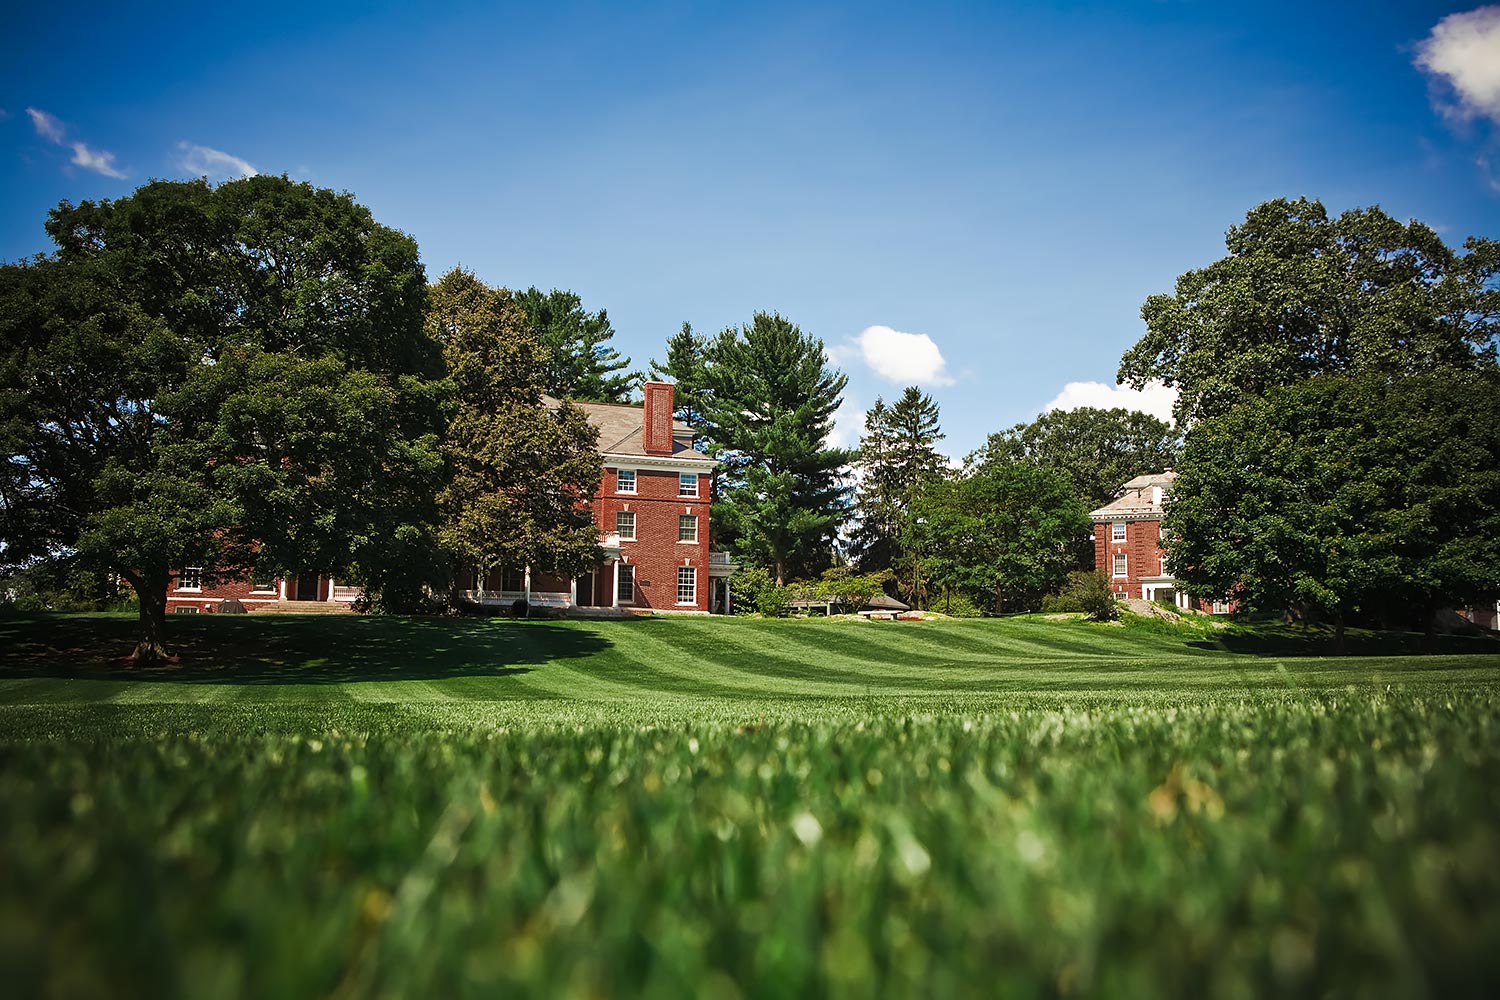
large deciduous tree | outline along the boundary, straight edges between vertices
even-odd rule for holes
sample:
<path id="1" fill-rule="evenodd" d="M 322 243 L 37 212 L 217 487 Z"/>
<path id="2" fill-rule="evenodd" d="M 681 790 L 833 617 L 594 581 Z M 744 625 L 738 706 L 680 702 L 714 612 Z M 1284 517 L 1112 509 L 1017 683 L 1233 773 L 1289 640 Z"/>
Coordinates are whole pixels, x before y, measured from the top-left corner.
<path id="1" fill-rule="evenodd" d="M 1071 549 L 1076 538 L 1089 530 L 1090 521 L 1067 476 L 1047 467 L 1019 464 L 982 466 L 971 469 L 968 474 L 932 483 L 912 503 L 910 544 L 928 581 L 938 587 L 965 595 L 990 614 L 1038 608 L 1042 597 L 1063 585 L 1072 566 Z"/>
<path id="2" fill-rule="evenodd" d="M 722 499 L 714 513 L 715 532 L 748 560 L 771 570 L 778 584 L 816 575 L 831 562 L 834 538 L 848 511 L 850 491 L 841 475 L 850 457 L 847 451 L 828 446 L 828 438 L 847 378 L 828 367 L 823 343 L 778 314 L 757 313 L 746 327 L 725 329 L 714 341 L 709 352 L 707 413 L 710 435 L 722 464 Z"/>
<path id="3" fill-rule="evenodd" d="M 1313 612 L 1333 623 L 1340 652 L 1345 620 L 1355 614 L 1377 621 L 1393 615 L 1430 623 L 1437 608 L 1494 600 L 1500 593 L 1500 379 L 1494 374 L 1439 372 L 1392 379 L 1377 375 L 1317 377 L 1269 391 L 1192 430 L 1164 523 L 1168 556 L 1186 591 L 1209 598 L 1232 593 L 1239 604 L 1252 610 Z"/>
<path id="4" fill-rule="evenodd" d="M 433 286 L 428 321 L 429 334 L 441 345 L 457 403 L 444 446 L 451 475 L 439 498 L 442 515 L 441 539 L 445 550 L 457 565 L 482 569 L 527 566 L 574 576 L 599 563 L 602 554 L 589 506 L 601 479 L 595 432 L 580 409 L 565 402 L 553 410 L 543 404 L 549 352 L 533 332 L 525 311 L 506 288 L 490 289 L 470 273 L 455 268 Z"/>
<path id="5" fill-rule="evenodd" d="M 1122 484 L 1143 473 L 1157 472 L 1175 465 L 1181 438 L 1169 424 L 1151 415 L 1122 408 L 1103 409 L 1084 407 L 1072 410 L 1054 410 L 1041 414 L 1033 421 L 990 435 L 975 459 L 981 463 L 1042 465 L 1064 473 L 1073 481 L 1078 499 L 1092 510 L 1111 501 Z"/>
<path id="6" fill-rule="evenodd" d="M 9 562 L 63 555 L 122 576 L 139 596 L 142 632 L 135 659 L 150 663 L 165 657 L 165 594 L 173 567 L 199 566 L 208 580 L 242 575 L 252 568 L 319 571 L 360 579 L 376 596 L 411 592 L 411 568 L 430 547 L 434 497 L 440 477 L 441 357 L 422 329 L 427 286 L 414 240 L 379 224 L 350 196 L 261 175 L 212 187 L 203 182 L 154 182 L 117 201 L 59 205 L 46 222 L 57 252 L 0 269 L 0 452 L 0 533 Z"/>
<path id="7" fill-rule="evenodd" d="M 558 398 L 603 402 L 624 402 L 640 381 L 639 373 L 627 370 L 631 362 L 608 344 L 615 333 L 604 309 L 591 313 L 585 310 L 578 295 L 570 291 L 555 290 L 545 293 L 533 287 L 515 295 L 515 300 L 525 312 L 532 328 L 547 352 L 545 391 Z"/>
<path id="8" fill-rule="evenodd" d="M 1397 604 L 1426 614 L 1442 603 L 1494 598 L 1494 539 L 1500 502 L 1493 482 L 1500 455 L 1493 429 L 1496 388 L 1496 339 L 1500 331 L 1500 244 L 1471 237 L 1458 254 L 1421 222 L 1399 223 L 1374 207 L 1330 218 L 1319 202 L 1278 200 L 1260 205 L 1227 234 L 1228 256 L 1179 278 L 1175 294 L 1151 296 L 1142 309 L 1148 332 L 1123 358 L 1119 377 L 1138 386 L 1157 378 L 1178 388 L 1177 415 L 1188 431 L 1165 521 L 1171 565 L 1186 591 L 1208 597 L 1233 593 L 1243 606 L 1317 611 L 1339 624 L 1353 610 L 1377 615 Z"/>
<path id="9" fill-rule="evenodd" d="M 1174 295 L 1151 295 L 1141 310 L 1148 332 L 1122 358 L 1118 378 L 1138 388 L 1156 378 L 1178 389 L 1177 418 L 1186 427 L 1226 411 L 1249 396 L 1325 373 L 1375 373 L 1397 376 L 1416 371 L 1475 370 L 1493 366 L 1500 327 L 1500 243 L 1470 237 L 1462 255 L 1447 247 L 1433 230 L 1417 221 L 1401 224 L 1377 208 L 1353 210 L 1331 219 L 1319 201 L 1270 200 L 1249 211 L 1244 223 L 1231 227 L 1226 237 L 1227 257 L 1178 278 Z"/>

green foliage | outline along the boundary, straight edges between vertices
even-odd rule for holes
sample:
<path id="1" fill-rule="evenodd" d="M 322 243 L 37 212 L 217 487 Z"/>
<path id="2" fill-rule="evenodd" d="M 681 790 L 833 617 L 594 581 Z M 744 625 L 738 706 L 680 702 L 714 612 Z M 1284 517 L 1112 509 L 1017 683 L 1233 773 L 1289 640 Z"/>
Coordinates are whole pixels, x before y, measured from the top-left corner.
<path id="1" fill-rule="evenodd" d="M 915 496 L 929 484 L 943 477 L 948 463 L 935 446 L 944 437 L 939 428 L 939 408 L 932 398 L 913 385 L 889 408 L 880 397 L 865 417 L 865 429 L 855 463 L 862 473 L 857 492 L 858 522 L 850 544 L 860 568 L 869 571 L 891 570 L 902 575 L 899 590 L 914 603 L 920 602 L 905 535 L 908 511 Z"/>
<path id="2" fill-rule="evenodd" d="M 1072 552 L 1079 536 L 1087 533 L 1091 524 L 1067 477 L 1049 468 L 1030 465 L 990 465 L 971 470 L 967 475 L 933 483 L 912 504 L 910 537 L 924 576 L 934 584 L 967 597 L 990 614 L 1036 609 L 1045 594 L 1058 588 L 1073 563 Z"/>
<path id="3" fill-rule="evenodd" d="M 707 412 L 710 438 L 720 462 L 721 499 L 714 509 L 714 531 L 747 562 L 768 567 L 778 583 L 819 573 L 829 563 L 835 535 L 847 512 L 849 491 L 841 476 L 850 454 L 826 444 L 847 377 L 828 369 L 823 344 L 778 314 L 757 313 L 744 329 L 725 329 L 713 343 L 709 352 Z"/>
<path id="4" fill-rule="evenodd" d="M 1206 597 L 1230 593 L 1247 610 L 1316 609 L 1336 621 L 1358 611 L 1378 617 L 1409 609 L 1422 619 L 1439 607 L 1492 601 L 1500 591 L 1500 390 L 1495 376 L 1448 372 L 1400 377 L 1318 377 L 1250 399 L 1191 432 L 1165 521 L 1168 555 L 1186 591 Z"/>
<path id="5" fill-rule="evenodd" d="M 931 603 L 929 609 L 954 618 L 977 618 L 982 617 L 983 613 L 980 607 L 973 601 L 962 593 L 956 593 L 951 590 L 945 590 L 940 597 Z"/>
<path id="6" fill-rule="evenodd" d="M 1181 438 L 1171 425 L 1149 414 L 1120 408 L 1104 409 L 1082 407 L 1072 410 L 1055 410 L 1039 415 L 1036 420 L 989 436 L 986 444 L 972 459 L 980 463 L 1016 464 L 1025 463 L 1047 467 L 1066 474 L 1072 480 L 1077 497 L 1089 510 L 1108 504 L 1122 484 L 1144 473 L 1157 472 L 1175 466 Z M 1092 561 L 1092 546 L 1086 555 Z"/>
<path id="7" fill-rule="evenodd" d="M 1083 613 L 1092 621 L 1111 621 L 1120 617 L 1120 608 L 1112 590 L 1109 576 L 1101 570 L 1089 571 L 1076 570 L 1069 573 L 1067 583 L 1058 594 L 1045 597 L 1041 606 L 1042 611 Z"/>
<path id="8" fill-rule="evenodd" d="M 57 254 L 0 267 L 0 493 L 0 530 L 8 561 L 62 557 L 127 579 L 140 598 L 142 634 L 136 653 L 145 662 L 163 657 L 165 589 L 173 566 L 201 566 L 207 581 L 243 575 L 257 559 L 280 570 L 318 571 L 358 580 L 373 592 L 394 592 L 430 536 L 440 460 L 441 358 L 421 329 L 427 287 L 414 240 L 378 224 L 350 196 L 259 175 L 210 188 L 205 182 L 153 182 L 116 201 L 59 205 L 46 223 Z"/>
<path id="9" fill-rule="evenodd" d="M 705 433 L 708 386 L 708 361 L 709 339 L 694 333 L 690 324 L 685 322 L 680 332 L 667 340 L 666 362 L 650 361 L 649 373 L 652 379 L 675 382 L 674 401 L 674 416 L 693 429 L 696 443 Z"/>
<path id="10" fill-rule="evenodd" d="M 542 403 L 549 354 L 533 333 L 524 312 L 507 289 L 490 289 L 469 273 L 455 268 L 432 287 L 429 332 L 442 347 L 457 401 L 444 446 L 451 474 L 438 499 L 443 516 L 440 538 L 454 565 L 481 569 L 528 566 L 575 576 L 598 564 L 602 556 L 589 505 L 601 479 L 596 432 L 579 409 L 566 402 L 550 410 Z"/>
<path id="11" fill-rule="evenodd" d="M 777 583 L 767 570 L 759 566 L 745 565 L 731 577 L 732 597 L 735 611 L 739 614 L 758 614 L 768 617 L 784 617 L 789 611 L 793 596 L 789 587 Z"/>
<path id="12" fill-rule="evenodd" d="M 1141 310 L 1149 332 L 1123 357 L 1118 378 L 1138 388 L 1154 378 L 1178 388 L 1178 423 L 1192 425 L 1228 411 L 1247 394 L 1256 395 L 1318 375 L 1343 373 L 1391 375 L 1446 369 L 1480 370 L 1494 363 L 1499 322 L 1500 243 L 1471 238 L 1465 242 L 1466 254 L 1456 254 L 1428 227 L 1416 221 L 1403 225 L 1376 208 L 1349 211 L 1331 220 L 1319 201 L 1277 199 L 1258 206 L 1226 234 L 1227 257 L 1179 277 L 1174 295 L 1151 295 Z"/>
<path id="13" fill-rule="evenodd" d="M 1078 995 L 1183 996 L 1488 996 L 1500 979 L 1493 929 L 1500 923 L 1500 698 L 1490 657 L 1377 658 L 1350 664 L 1234 655 L 1169 636 L 1067 622 L 993 621 L 880 625 L 843 621 L 448 622 L 201 618 L 182 623 L 194 640 L 181 669 L 66 680 L 36 675 L 36 644 L 65 649 L 118 619 L 40 617 L 26 629 L 0 618 L 0 665 L 26 679 L 0 688 L 1 950 L 13 994 L 167 996 L 182 989 L 233 996 L 507 994 L 708 995 L 730 983 L 744 996 L 898 995 Z"/>
<path id="14" fill-rule="evenodd" d="M 640 382 L 640 372 L 628 371 L 630 360 L 608 345 L 615 333 L 604 309 L 592 314 L 583 309 L 579 296 L 572 292 L 557 290 L 545 293 L 533 287 L 515 295 L 514 300 L 521 308 L 546 351 L 544 391 L 558 398 L 602 402 L 624 402 Z"/>

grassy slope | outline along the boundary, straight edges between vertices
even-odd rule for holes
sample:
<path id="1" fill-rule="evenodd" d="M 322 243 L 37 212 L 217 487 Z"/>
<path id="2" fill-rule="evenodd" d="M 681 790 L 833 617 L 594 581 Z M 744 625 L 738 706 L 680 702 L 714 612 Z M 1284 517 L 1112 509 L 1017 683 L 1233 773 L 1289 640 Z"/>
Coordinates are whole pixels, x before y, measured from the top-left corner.
<path id="1" fill-rule="evenodd" d="M 1108 628 L 1045 620 L 903 624 L 673 620 L 594 623 L 433 622 L 348 619 L 196 619 L 172 622 L 185 643 L 183 665 L 146 676 L 111 662 L 131 634 L 128 618 L 0 618 L 0 964 L 18 995 L 662 995 L 1488 995 L 1500 980 L 1500 694 L 1492 643 L 1455 642 L 1444 656 L 1313 658 L 1295 637 Z"/>

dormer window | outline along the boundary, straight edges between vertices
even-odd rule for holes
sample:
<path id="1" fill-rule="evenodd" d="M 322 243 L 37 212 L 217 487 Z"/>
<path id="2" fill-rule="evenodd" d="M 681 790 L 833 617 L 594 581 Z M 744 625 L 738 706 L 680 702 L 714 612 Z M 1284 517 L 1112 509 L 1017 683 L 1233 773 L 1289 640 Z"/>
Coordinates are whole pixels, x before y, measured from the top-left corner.
<path id="1" fill-rule="evenodd" d="M 637 478 L 635 470 L 623 469 L 617 470 L 617 492 L 633 494 L 637 492 Z"/>

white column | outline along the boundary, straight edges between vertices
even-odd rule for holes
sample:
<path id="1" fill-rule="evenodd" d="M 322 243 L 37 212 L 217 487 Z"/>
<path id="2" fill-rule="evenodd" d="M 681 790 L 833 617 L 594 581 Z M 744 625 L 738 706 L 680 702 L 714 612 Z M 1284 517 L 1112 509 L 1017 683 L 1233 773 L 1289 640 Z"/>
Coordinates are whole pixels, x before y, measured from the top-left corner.
<path id="1" fill-rule="evenodd" d="M 531 576 L 529 563 L 523 569 L 523 582 L 525 594 L 525 599 L 528 606 L 531 604 Z"/>
<path id="2" fill-rule="evenodd" d="M 620 604 L 619 594 L 620 574 L 620 560 L 616 559 L 613 564 L 614 567 L 613 571 L 614 575 L 613 580 L 612 605 L 614 608 L 618 608 Z"/>
<path id="3" fill-rule="evenodd" d="M 570 593 L 569 597 L 570 607 L 577 606 L 577 577 L 570 577 Z"/>
<path id="4" fill-rule="evenodd" d="M 280 600 L 286 601 L 287 597 L 287 580 L 284 576 L 280 578 Z"/>

